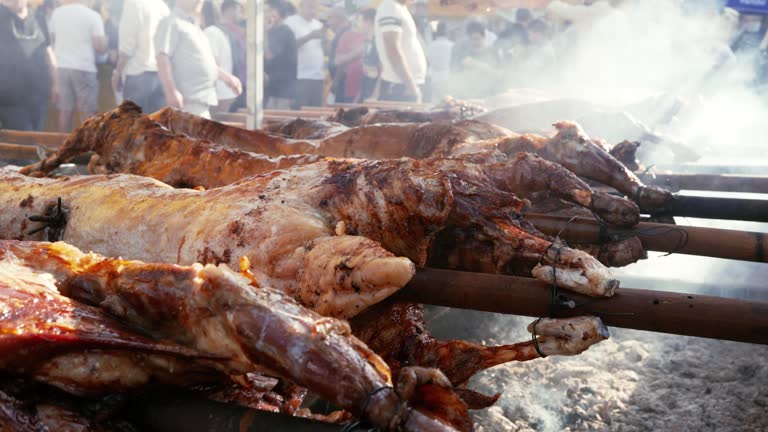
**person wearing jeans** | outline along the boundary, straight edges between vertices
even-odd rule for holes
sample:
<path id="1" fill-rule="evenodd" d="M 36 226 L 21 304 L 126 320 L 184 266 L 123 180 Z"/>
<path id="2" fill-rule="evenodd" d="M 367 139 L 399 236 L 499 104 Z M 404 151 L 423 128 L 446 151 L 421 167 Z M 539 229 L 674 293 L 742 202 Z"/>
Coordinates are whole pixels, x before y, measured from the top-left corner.
<path id="1" fill-rule="evenodd" d="M 122 92 L 123 99 L 131 100 L 141 107 L 145 113 L 152 113 L 167 105 L 158 73 L 156 57 L 153 39 L 160 21 L 170 13 L 168 8 L 163 0 L 125 0 L 119 26 L 119 58 L 112 79 L 113 88 L 118 92 Z"/>

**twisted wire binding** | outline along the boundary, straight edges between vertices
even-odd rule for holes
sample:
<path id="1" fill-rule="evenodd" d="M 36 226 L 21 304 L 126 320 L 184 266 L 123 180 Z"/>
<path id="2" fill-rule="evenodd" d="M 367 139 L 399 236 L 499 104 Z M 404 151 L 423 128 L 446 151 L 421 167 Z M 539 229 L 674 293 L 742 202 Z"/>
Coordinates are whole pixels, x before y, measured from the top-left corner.
<path id="1" fill-rule="evenodd" d="M 58 241 L 60 240 L 67 222 L 67 211 L 62 206 L 62 201 L 61 197 L 57 197 L 57 203 L 46 214 L 40 215 L 32 215 L 28 217 L 28 220 L 35 222 L 44 222 L 41 226 L 28 232 L 27 235 L 32 235 L 41 231 L 44 231 L 44 241 Z"/>
<path id="2" fill-rule="evenodd" d="M 534 322 L 532 332 L 532 341 L 536 352 L 540 357 L 541 358 L 545 358 L 548 356 L 542 352 L 540 348 L 538 340 L 536 331 L 536 327 L 538 324 L 543 318 L 539 318 Z"/>
<path id="3" fill-rule="evenodd" d="M 575 302 L 567 297 L 559 293 L 559 289 L 557 283 L 557 263 L 560 257 L 561 251 L 561 247 L 557 246 L 557 248 L 554 259 L 552 260 L 553 276 L 553 283 L 551 293 L 551 301 L 548 315 L 551 317 L 556 313 L 558 308 L 567 307 L 572 309 L 576 306 Z M 540 349 L 536 327 L 543 317 L 539 317 L 534 323 L 532 330 L 532 341 L 537 354 L 542 358 L 548 357 Z M 551 247 L 555 246 L 554 241 L 545 249 L 540 258 L 540 262 L 541 264 L 547 255 Z M 569 223 L 575 219 L 574 217 L 567 223 Z M 558 234 L 559 235 L 565 227 L 562 228 Z"/>
<path id="4" fill-rule="evenodd" d="M 370 392 L 366 398 L 363 404 L 361 412 L 361 418 L 350 423 L 344 426 L 341 430 L 341 432 L 351 432 L 361 427 L 369 428 L 367 421 L 363 419 L 364 416 L 370 402 L 375 395 L 385 390 L 390 390 L 394 391 L 394 387 L 390 386 L 382 386 Z"/>

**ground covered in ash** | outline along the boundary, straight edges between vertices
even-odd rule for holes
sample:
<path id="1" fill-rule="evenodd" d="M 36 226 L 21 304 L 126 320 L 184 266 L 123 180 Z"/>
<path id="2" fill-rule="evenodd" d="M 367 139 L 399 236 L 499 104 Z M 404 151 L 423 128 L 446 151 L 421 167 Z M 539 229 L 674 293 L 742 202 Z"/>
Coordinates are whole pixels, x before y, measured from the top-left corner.
<path id="1" fill-rule="evenodd" d="M 496 367 L 476 377 L 469 387 L 488 393 L 504 392 L 496 406 L 475 413 L 476 430 L 480 432 L 515 431 L 768 431 L 768 347 L 763 346 L 611 328 L 611 338 L 574 357 L 551 357 L 523 363 L 512 363 Z M 464 338 L 489 344 L 512 343 L 530 338 L 525 329 L 533 319 L 436 308 L 428 310 L 432 331 L 440 338 Z"/>

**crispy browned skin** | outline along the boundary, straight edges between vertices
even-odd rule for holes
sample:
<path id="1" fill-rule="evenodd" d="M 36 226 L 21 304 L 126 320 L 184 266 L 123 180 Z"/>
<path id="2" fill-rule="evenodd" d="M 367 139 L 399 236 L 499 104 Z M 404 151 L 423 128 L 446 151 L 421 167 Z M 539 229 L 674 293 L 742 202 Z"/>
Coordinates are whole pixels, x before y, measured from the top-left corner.
<path id="1" fill-rule="evenodd" d="M 495 253 L 477 258 L 500 272 L 512 261 L 528 263 L 528 273 L 549 282 L 553 276 L 548 258 L 557 258 L 558 280 L 564 287 L 599 296 L 611 295 L 618 284 L 600 263 L 588 256 L 562 247 L 559 254 L 521 219 L 519 212 L 523 202 L 508 190 L 522 190 L 548 184 L 549 179 L 528 174 L 554 164 L 524 153 L 498 164 L 482 165 L 452 159 L 367 161 L 363 160 L 328 160 L 247 179 L 231 186 L 202 192 L 174 189 L 153 181 L 126 175 L 106 177 L 93 176 L 60 180 L 34 179 L 6 172 L 0 185 L 0 203 L 9 210 L 0 214 L 0 236 L 5 238 L 40 239 L 42 235 L 28 236 L 28 215 L 45 213 L 60 196 L 71 211 L 62 240 L 102 253 L 165 262 L 220 262 L 237 265 L 238 256 L 248 256 L 259 279 L 268 285 L 283 289 L 306 305 L 325 314 L 348 317 L 395 292 L 410 279 L 413 269 L 368 238 L 381 243 L 389 252 L 412 259 L 418 265 L 426 264 L 429 248 L 438 233 L 447 229 L 461 230 L 465 236 L 489 242 Z M 557 184 L 576 200 L 596 201 L 600 195 L 593 194 L 574 176 Z M 347 233 L 365 237 L 333 236 L 337 223 L 342 221 Z M 560 167 L 551 172 L 552 177 L 568 172 Z M 126 232 L 126 223 L 137 228 Z"/>
<path id="2" fill-rule="evenodd" d="M 186 114 L 166 109 L 159 120 L 165 124 L 176 122 L 184 125 L 173 130 L 215 142 L 242 148 L 239 142 L 265 142 L 260 150 L 248 148 L 269 155 L 303 152 L 336 157 L 354 157 L 378 159 L 396 157 L 454 157 L 462 154 L 497 149 L 509 155 L 522 151 L 535 152 L 547 159 L 560 164 L 577 174 L 606 184 L 629 196 L 645 209 L 650 210 L 661 207 L 673 197 L 668 191 L 654 186 L 646 186 L 629 170 L 605 149 L 598 141 L 590 139 L 578 125 L 572 122 L 562 121 L 555 124 L 558 133 L 552 138 L 529 134 L 525 135 L 516 134 L 502 127 L 479 121 L 441 122 L 402 124 L 383 124 L 340 131 L 326 126 L 322 129 L 333 133 L 311 143 L 305 143 L 305 147 L 293 145 L 290 140 L 284 140 L 285 144 L 264 141 L 263 133 L 227 126 Z"/>
<path id="3" fill-rule="evenodd" d="M 123 172 L 152 177 L 175 186 L 198 186 L 212 188 L 228 184 L 247 176 L 265 173 L 280 167 L 306 164 L 317 160 L 316 156 L 302 155 L 275 159 L 230 149 L 172 134 L 143 117 L 136 106 L 126 102 L 113 113 L 95 117 L 79 128 L 59 151 L 45 160 L 24 168 L 23 173 L 34 174 L 47 172 L 72 157 L 89 150 L 97 152 L 90 166 L 91 172 L 100 173 Z M 463 121 L 460 126 L 436 123 L 405 125 L 378 125 L 352 129 L 342 134 L 327 138 L 318 144 L 318 152 L 350 157 L 365 156 L 367 151 L 375 151 L 389 158 L 396 158 L 403 154 L 410 154 L 420 158 L 444 156 L 482 164 L 496 163 L 503 168 L 495 175 L 505 186 L 505 190 L 527 198 L 534 192 L 547 191 L 593 210 L 610 223 L 618 225 L 634 225 L 639 219 L 639 211 L 631 202 L 605 194 L 593 193 L 588 185 L 560 166 L 530 156 L 506 157 L 478 139 L 499 134 L 496 127 L 483 122 Z M 363 149 L 354 145 L 363 139 L 367 144 Z"/>
<path id="4" fill-rule="evenodd" d="M 270 135 L 260 131 L 255 131 L 229 126 L 213 121 L 202 118 L 167 107 L 155 113 L 149 114 L 149 118 L 159 123 L 175 133 L 184 134 L 201 139 L 209 140 L 218 144 L 253 152 L 269 156 L 277 156 L 299 154 L 311 154 L 316 153 L 315 149 L 316 145 L 312 142 L 291 140 Z M 124 102 L 118 109 L 123 109 L 128 102 Z"/>
<path id="5" fill-rule="evenodd" d="M 348 127 L 339 123 L 328 121 L 309 120 L 302 118 L 287 120 L 279 120 L 267 121 L 263 126 L 263 131 L 272 135 L 299 140 L 317 140 L 346 131 Z"/>
<path id="6" fill-rule="evenodd" d="M 168 341 L 155 340 L 140 335 L 106 315 L 103 311 L 77 303 L 59 294 L 51 277 L 45 273 L 13 262 L 12 258 L 0 249 L 0 314 L 3 318 L 0 322 L 0 371 L 24 374 L 74 394 L 102 394 L 138 388 L 154 382 L 188 385 L 227 379 L 219 370 L 219 359 Z"/>
<path id="7" fill-rule="evenodd" d="M 427 112 L 400 110 L 372 109 L 365 107 L 357 107 L 348 109 L 339 108 L 334 115 L 330 116 L 326 119 L 329 122 L 334 122 L 349 127 L 355 127 L 374 124 L 385 123 L 424 123 L 436 121 L 449 121 L 462 119 L 460 110 L 451 111 L 447 109 L 443 110 Z"/>
<path id="8" fill-rule="evenodd" d="M 655 186 L 644 185 L 638 177 L 606 150 L 602 144 L 588 137 L 578 125 L 572 122 L 562 121 L 556 123 L 557 134 L 551 138 L 531 134 L 507 138 L 497 143 L 497 147 L 506 154 L 522 151 L 534 151 L 546 159 L 557 162 L 578 175 L 608 185 L 625 194 L 636 202 L 643 210 L 651 210 L 662 207 L 674 197 L 669 191 Z"/>
<path id="9" fill-rule="evenodd" d="M 466 409 L 438 370 L 401 370 L 397 391 L 372 392 L 392 384 L 389 368 L 377 355 L 352 335 L 347 322 L 321 316 L 304 308 L 280 291 L 265 287 L 255 288 L 250 279 L 234 272 L 225 266 L 201 265 L 186 267 L 107 258 L 93 254 L 85 254 L 68 244 L 4 241 L 0 245 L 1 263 L 12 265 L 15 261 L 48 276 L 63 294 L 94 305 L 156 337 L 168 338 L 202 353 L 226 359 L 229 367 L 238 372 L 265 371 L 302 385 L 333 403 L 367 419 L 382 429 L 414 431 L 450 431 L 471 429 Z M 436 414 L 443 408 L 432 405 L 433 400 L 420 400 L 420 394 L 452 405 L 450 415 Z M 412 399 L 414 410 L 405 416 L 401 405 Z"/>
<path id="10" fill-rule="evenodd" d="M 303 141 L 294 140 L 268 135 L 261 131 L 251 131 L 226 125 L 169 108 L 166 108 L 148 116 L 172 131 L 221 144 L 271 156 L 307 153 L 333 157 L 361 157 L 379 159 L 407 157 L 422 157 L 415 154 L 427 154 L 434 147 L 452 146 L 463 141 L 474 141 L 505 136 L 508 131 L 492 124 L 469 120 L 454 123 L 447 121 L 437 122 L 439 126 L 429 126 L 429 124 L 385 124 L 371 125 L 361 128 L 362 132 L 358 128 L 336 127 L 324 121 L 317 122 L 317 126 L 310 126 L 311 121 L 298 120 L 290 127 L 277 130 L 284 134 L 294 130 Z M 436 134 L 450 138 L 450 143 L 441 144 L 440 139 L 432 136 Z M 323 130 L 321 139 L 310 140 L 304 137 L 311 136 L 319 137 Z"/>
<path id="11" fill-rule="evenodd" d="M 434 157 L 455 157 L 472 153 L 499 150 L 508 156 L 520 152 L 535 152 L 544 158 L 562 165 L 578 175 L 604 183 L 627 195 L 645 209 L 650 210 L 661 207 L 672 198 L 671 193 L 658 187 L 645 185 L 598 142 L 589 138 L 576 123 L 564 121 L 554 124 L 559 132 L 552 138 L 532 134 L 522 135 L 516 134 L 504 128 L 480 121 L 465 120 L 457 122 L 440 121 L 427 123 L 393 124 L 379 124 L 344 130 L 331 128 L 327 123 L 320 128 L 332 134 L 315 141 L 305 149 L 298 146 L 281 146 L 282 152 L 276 152 L 274 143 L 263 149 L 265 154 L 293 154 L 290 149 L 335 157 L 353 157 L 377 159 L 403 157 L 425 158 Z M 261 132 L 247 131 L 166 109 L 163 121 L 170 122 L 177 118 L 185 120 L 175 120 L 185 126 L 174 130 L 219 143 L 238 147 L 238 142 L 255 142 L 263 139 Z M 308 122 L 303 122 L 303 129 L 309 128 Z"/>
<path id="12" fill-rule="evenodd" d="M 261 173 L 316 161 L 320 157 L 311 155 L 296 155 L 269 157 L 172 133 L 158 123 L 143 115 L 138 107 L 130 102 L 125 102 L 113 112 L 92 117 L 77 129 L 57 152 L 46 159 L 23 169 L 26 174 L 46 173 L 63 163 L 81 154 L 95 152 L 89 164 L 89 172 L 94 173 L 128 172 L 154 178 L 179 187 L 189 187 L 202 186 L 210 188 L 229 184 L 255 173 Z"/>

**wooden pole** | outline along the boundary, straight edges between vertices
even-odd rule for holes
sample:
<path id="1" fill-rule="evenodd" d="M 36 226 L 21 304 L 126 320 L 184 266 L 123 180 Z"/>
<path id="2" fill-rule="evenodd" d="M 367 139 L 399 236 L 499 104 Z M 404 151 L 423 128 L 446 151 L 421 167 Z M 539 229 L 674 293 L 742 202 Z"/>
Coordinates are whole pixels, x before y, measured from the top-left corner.
<path id="1" fill-rule="evenodd" d="M 35 161 L 40 159 L 40 155 L 38 153 L 38 147 L 31 145 L 25 145 L 6 143 L 0 143 L 0 159 L 4 160 L 13 159 L 18 160 Z"/>
<path id="2" fill-rule="evenodd" d="M 675 195 L 674 199 L 666 205 L 659 213 L 668 215 L 712 219 L 735 220 L 762 222 L 768 222 L 768 200 L 693 196 Z"/>
<path id="3" fill-rule="evenodd" d="M 253 130 L 261 127 L 263 119 L 263 80 L 264 76 L 263 72 L 264 34 L 264 19 L 263 15 L 264 7 L 264 0 L 250 0 L 246 2 L 247 26 L 247 107 L 248 108 L 246 125 L 248 129 Z"/>
<path id="4" fill-rule="evenodd" d="M 686 190 L 712 191 L 733 192 L 760 193 L 768 193 L 768 176 L 759 176 L 737 175 L 724 174 L 720 175 L 714 174 L 679 174 L 671 173 L 669 174 L 648 174 L 640 175 L 641 180 L 645 183 L 661 186 L 673 191 Z"/>
<path id="5" fill-rule="evenodd" d="M 562 317 L 585 315 L 595 315 L 600 317 L 606 325 L 618 327 L 665 333 L 761 344 L 768 344 L 768 302 L 761 302 L 681 293 L 620 288 L 612 298 L 594 298 L 561 290 L 561 293 L 574 300 L 577 306 L 572 309 L 559 309 L 553 316 Z M 549 315 L 551 300 L 551 285 L 533 279 L 498 275 L 430 269 L 420 269 L 414 278 L 397 296 L 403 300 L 450 307 L 535 317 L 543 317 Z"/>
<path id="6" fill-rule="evenodd" d="M 613 240 L 637 235 L 646 250 L 758 262 L 768 262 L 768 234 L 755 232 L 641 222 L 632 228 L 605 227 L 601 233 L 601 225 L 595 219 L 579 218 L 571 220 L 567 217 L 528 213 L 524 217 L 541 231 L 552 236 L 560 235 L 565 240 L 574 243 L 599 244 L 606 239 Z"/>
<path id="7" fill-rule="evenodd" d="M 69 134 L 64 133 L 44 132 L 36 132 L 0 129 L 0 142 L 4 142 L 17 144 L 40 145 L 47 147 L 49 149 L 56 149 L 68 138 Z"/>

